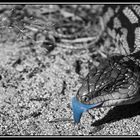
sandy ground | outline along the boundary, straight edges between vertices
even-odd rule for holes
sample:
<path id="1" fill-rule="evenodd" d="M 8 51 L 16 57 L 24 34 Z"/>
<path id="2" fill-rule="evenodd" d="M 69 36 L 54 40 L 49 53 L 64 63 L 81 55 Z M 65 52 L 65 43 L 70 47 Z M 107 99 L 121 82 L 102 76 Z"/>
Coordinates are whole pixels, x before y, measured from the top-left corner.
<path id="1" fill-rule="evenodd" d="M 87 62 L 92 58 L 89 57 L 89 53 L 86 49 L 80 50 L 75 50 L 58 46 L 60 47 L 55 47 L 52 51 L 48 52 L 45 47 L 42 47 L 42 44 L 33 44 L 28 41 L 14 41 L 16 34 L 12 33 L 11 35 L 10 33 L 1 38 L 0 49 L 0 115 L 0 136 L 10 135 L 17 136 L 21 135 L 28 136 L 32 135 L 55 136 L 75 136 L 84 135 L 88 136 L 93 135 L 97 136 L 112 135 L 140 135 L 140 103 L 138 103 L 131 105 L 117 107 L 111 108 L 113 109 L 108 108 L 109 112 L 105 114 L 103 118 L 98 119 L 98 112 L 103 110 L 96 109 L 89 112 L 94 116 L 91 117 L 87 112 L 83 114 L 80 124 L 75 125 L 73 119 L 71 105 L 71 101 L 72 97 L 76 95 L 78 89 L 81 85 L 80 78 L 82 74 L 83 78 L 88 72 L 88 66 Z M 76 62 L 78 61 L 82 62 L 81 65 L 80 76 L 76 71 Z"/>

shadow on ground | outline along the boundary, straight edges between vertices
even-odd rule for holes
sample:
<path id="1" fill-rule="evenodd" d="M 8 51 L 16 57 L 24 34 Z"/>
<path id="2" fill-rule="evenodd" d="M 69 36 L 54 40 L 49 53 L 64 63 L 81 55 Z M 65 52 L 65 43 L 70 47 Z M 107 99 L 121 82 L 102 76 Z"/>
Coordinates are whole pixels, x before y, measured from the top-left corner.
<path id="1" fill-rule="evenodd" d="M 121 120 L 121 119 L 130 118 L 135 116 L 140 115 L 140 102 L 137 103 L 129 105 L 117 106 L 113 108 L 113 109 L 109 111 L 105 117 L 100 120 L 97 121 L 92 124 L 92 126 L 99 126 L 106 123 L 109 123 Z"/>

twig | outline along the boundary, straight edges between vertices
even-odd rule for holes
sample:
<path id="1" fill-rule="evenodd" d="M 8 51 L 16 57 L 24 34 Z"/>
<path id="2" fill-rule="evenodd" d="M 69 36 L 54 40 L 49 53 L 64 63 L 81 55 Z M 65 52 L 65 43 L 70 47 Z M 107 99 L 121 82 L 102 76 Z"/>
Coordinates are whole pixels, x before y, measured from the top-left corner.
<path id="1" fill-rule="evenodd" d="M 56 43 L 57 46 L 65 49 L 78 50 L 87 50 L 86 46 L 85 45 L 81 45 L 80 47 L 80 45 L 77 47 L 73 45 L 66 44 L 60 43 Z"/>
<path id="2" fill-rule="evenodd" d="M 73 120 L 74 119 L 66 118 L 57 118 L 57 119 L 49 121 L 49 123 L 53 123 L 62 122 L 66 122 L 67 121 L 72 122 Z"/>
<path id="3" fill-rule="evenodd" d="M 97 36 L 93 37 L 88 37 L 80 38 L 73 40 L 61 39 L 61 42 L 68 43 L 80 43 L 92 41 L 97 39 Z"/>

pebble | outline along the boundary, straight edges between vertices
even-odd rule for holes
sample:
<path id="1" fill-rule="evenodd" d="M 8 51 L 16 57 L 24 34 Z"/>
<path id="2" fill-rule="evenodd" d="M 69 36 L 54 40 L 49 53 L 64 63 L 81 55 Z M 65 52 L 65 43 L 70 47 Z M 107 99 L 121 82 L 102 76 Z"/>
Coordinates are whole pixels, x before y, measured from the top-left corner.
<path id="1" fill-rule="evenodd" d="M 140 135 L 140 131 L 135 132 L 138 134 L 136 135 Z"/>
<path id="2" fill-rule="evenodd" d="M 22 65 L 17 65 L 16 70 L 20 72 L 24 70 L 22 69 L 24 69 Z"/>

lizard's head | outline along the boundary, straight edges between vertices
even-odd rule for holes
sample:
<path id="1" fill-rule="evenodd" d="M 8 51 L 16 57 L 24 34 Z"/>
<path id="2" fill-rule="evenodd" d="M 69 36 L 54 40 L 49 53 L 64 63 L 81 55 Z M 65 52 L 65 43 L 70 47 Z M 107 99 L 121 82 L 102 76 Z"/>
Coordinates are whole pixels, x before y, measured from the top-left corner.
<path id="1" fill-rule="evenodd" d="M 133 98 L 137 98 L 136 94 L 138 90 L 138 78 L 139 76 L 135 72 L 133 68 L 130 64 L 130 62 L 126 63 L 123 63 L 113 62 L 113 64 L 110 64 L 110 62 L 106 62 L 106 64 L 104 64 L 102 63 L 99 67 L 91 69 L 89 73 L 86 77 L 76 96 L 78 100 L 82 103 L 86 104 L 90 104 L 103 103 L 102 107 L 103 106 L 107 106 L 116 105 L 128 104 L 132 102 L 132 99 L 135 103 L 136 101 L 137 100 Z"/>

